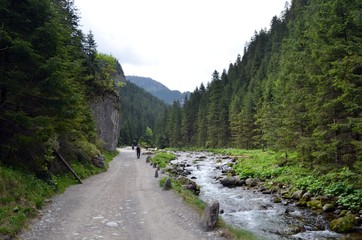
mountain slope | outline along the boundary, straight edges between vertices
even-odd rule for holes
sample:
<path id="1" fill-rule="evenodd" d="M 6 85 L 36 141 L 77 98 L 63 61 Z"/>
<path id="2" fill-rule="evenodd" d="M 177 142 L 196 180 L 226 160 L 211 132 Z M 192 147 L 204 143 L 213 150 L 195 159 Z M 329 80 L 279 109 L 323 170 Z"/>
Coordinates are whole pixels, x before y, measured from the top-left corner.
<path id="1" fill-rule="evenodd" d="M 182 93 L 179 91 L 175 90 L 171 90 L 162 84 L 156 81 L 151 78 L 135 76 L 126 76 L 126 79 L 131 82 L 144 89 L 148 92 L 157 97 L 168 104 L 172 104 L 175 101 L 180 100 L 182 103 L 185 97 L 185 96 L 189 96 L 191 92 L 186 92 Z"/>
<path id="2" fill-rule="evenodd" d="M 157 131 L 156 123 L 160 121 L 163 116 L 167 106 L 164 102 L 143 89 L 132 83 L 133 82 L 126 81 L 126 84 L 120 88 L 120 102 L 122 118 L 119 143 L 122 145 L 130 145 L 134 141 L 138 142 L 143 135 L 146 131 L 147 127 Z"/>

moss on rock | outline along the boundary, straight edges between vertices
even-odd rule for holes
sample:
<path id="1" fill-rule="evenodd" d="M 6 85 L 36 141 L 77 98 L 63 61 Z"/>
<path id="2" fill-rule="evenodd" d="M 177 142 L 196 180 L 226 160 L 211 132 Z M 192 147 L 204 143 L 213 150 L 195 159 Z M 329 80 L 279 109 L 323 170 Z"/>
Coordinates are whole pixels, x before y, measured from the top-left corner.
<path id="1" fill-rule="evenodd" d="M 310 200 L 312 201 L 308 201 L 307 204 L 308 207 L 314 210 L 320 209 L 322 208 L 322 204 L 320 200 Z"/>
<path id="2" fill-rule="evenodd" d="M 347 232 L 351 230 L 355 227 L 356 222 L 355 217 L 353 214 L 348 214 L 343 217 L 338 218 L 334 220 L 330 223 L 330 228 L 331 230 L 336 232 L 341 233 Z"/>

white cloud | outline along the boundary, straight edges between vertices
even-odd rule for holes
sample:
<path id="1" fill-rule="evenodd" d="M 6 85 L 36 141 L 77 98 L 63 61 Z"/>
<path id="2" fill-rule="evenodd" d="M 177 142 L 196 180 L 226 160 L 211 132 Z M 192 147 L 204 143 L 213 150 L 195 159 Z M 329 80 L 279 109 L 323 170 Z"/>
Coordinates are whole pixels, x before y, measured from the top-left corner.
<path id="1" fill-rule="evenodd" d="M 75 0 L 76 5 L 80 11 L 81 23 L 85 32 L 92 30 L 98 45 L 98 50 L 105 53 L 110 53 L 120 61 L 126 75 L 135 75 L 149 77 L 161 82 L 170 88 L 185 91 L 191 91 L 201 84 L 209 81 L 214 70 L 221 71 L 228 68 L 229 63 L 235 61 L 238 54 L 242 54 L 245 42 L 250 40 L 256 30 L 269 27 L 270 21 L 274 15 L 279 16 L 284 7 L 285 0 L 172 0 L 117 0 Z"/>

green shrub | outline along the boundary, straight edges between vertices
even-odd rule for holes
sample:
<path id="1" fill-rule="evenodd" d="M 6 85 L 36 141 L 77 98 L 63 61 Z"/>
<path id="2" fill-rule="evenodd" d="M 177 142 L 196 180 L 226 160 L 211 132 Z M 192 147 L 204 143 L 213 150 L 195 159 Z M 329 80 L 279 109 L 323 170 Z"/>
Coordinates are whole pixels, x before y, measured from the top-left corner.
<path id="1" fill-rule="evenodd" d="M 176 159 L 176 155 L 172 153 L 163 152 L 159 152 L 161 153 L 158 153 L 153 157 L 149 160 L 153 163 L 157 164 L 160 168 L 164 168 L 168 165 L 170 161 Z"/>
<path id="2" fill-rule="evenodd" d="M 332 171 L 323 165 L 319 165 L 315 164 L 312 169 L 300 163 L 296 154 L 288 154 L 288 160 L 283 154 L 270 151 L 252 150 L 224 149 L 211 150 L 217 153 L 239 156 L 237 163 L 233 167 L 237 174 L 242 178 L 246 178 L 251 177 L 256 178 L 267 179 L 272 178 L 274 182 L 278 182 L 289 185 L 296 188 L 309 191 L 314 194 L 325 194 L 334 197 L 338 197 L 338 203 L 351 209 L 357 209 L 362 207 L 362 192 L 361 188 L 362 184 L 362 176 L 358 173 L 358 169 L 353 171 L 347 167 L 336 169 Z"/>
<path id="3" fill-rule="evenodd" d="M 42 207 L 45 199 L 51 196 L 54 192 L 54 190 L 51 186 L 29 174 L 3 167 L 0 167 L 0 234 L 14 236 L 22 227 L 27 218 L 34 217 L 36 214 L 36 210 Z"/>
<path id="4" fill-rule="evenodd" d="M 3 235 L 15 236 L 17 232 L 19 232 L 23 226 L 25 221 L 29 218 L 35 217 L 37 213 L 36 210 L 44 206 L 45 200 L 50 197 L 59 192 L 64 192 L 67 187 L 78 182 L 72 175 L 68 173 L 61 176 L 53 176 L 51 183 L 48 184 L 42 180 L 38 179 L 32 174 L 0 166 L 0 237 Z M 104 169 L 97 168 L 91 163 L 84 165 L 79 162 L 74 162 L 72 165 L 77 174 L 83 178 L 99 172 L 104 171 Z M 105 161 L 108 162 L 119 153 L 117 152 L 105 152 Z"/>
<path id="5" fill-rule="evenodd" d="M 362 208 L 362 189 L 358 189 L 356 190 L 352 190 L 354 191 L 348 194 L 343 194 L 338 198 L 337 203 L 341 204 L 341 205 L 351 209 L 353 210 L 357 210 Z"/>

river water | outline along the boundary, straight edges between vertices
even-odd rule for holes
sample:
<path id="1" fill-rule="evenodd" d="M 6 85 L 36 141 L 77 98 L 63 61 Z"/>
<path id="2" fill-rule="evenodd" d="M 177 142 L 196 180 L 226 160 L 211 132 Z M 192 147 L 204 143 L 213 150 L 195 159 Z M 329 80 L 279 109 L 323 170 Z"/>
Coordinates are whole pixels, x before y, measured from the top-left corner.
<path id="1" fill-rule="evenodd" d="M 273 195 L 262 194 L 261 192 L 251 190 L 241 187 L 229 188 L 222 186 L 218 180 L 223 176 L 221 169 L 227 167 L 227 163 L 233 160 L 212 153 L 196 152 L 191 153 L 185 152 L 177 152 L 177 159 L 170 163 L 185 166 L 185 170 L 189 171 L 188 177 L 194 181 L 201 187 L 200 198 L 205 201 L 213 199 L 219 201 L 220 208 L 223 212 L 220 216 L 225 222 L 235 227 L 247 230 L 252 232 L 261 239 L 276 240 L 282 239 L 321 240 L 326 240 L 345 239 L 345 236 L 328 230 L 328 223 L 323 219 L 322 215 L 318 215 L 312 211 L 305 208 L 300 208 L 296 207 L 291 204 L 273 203 Z"/>

